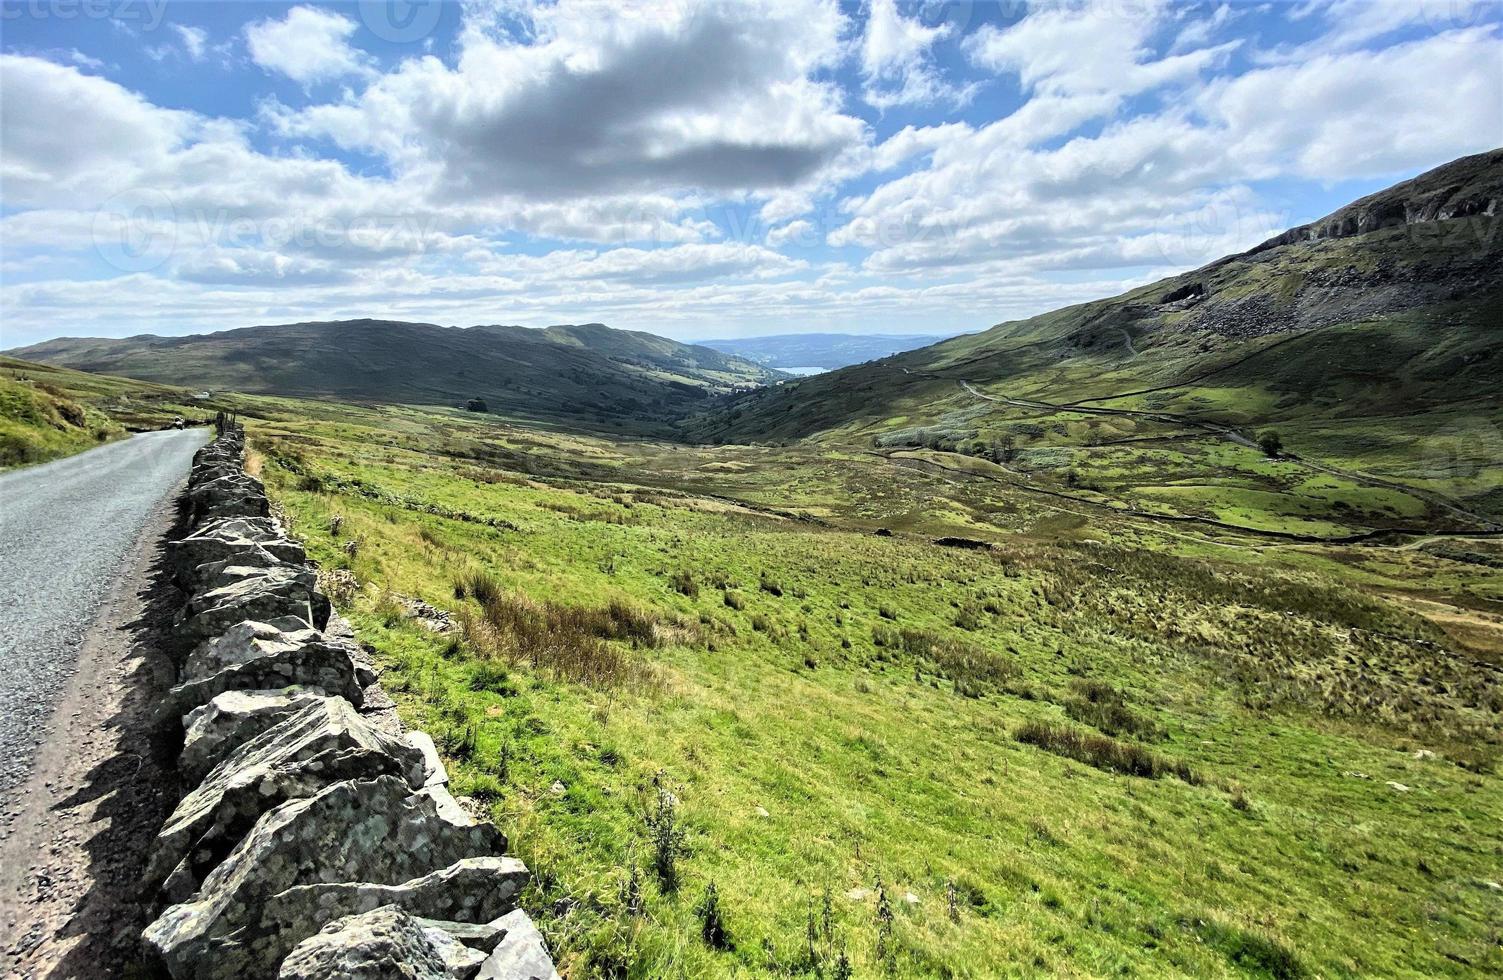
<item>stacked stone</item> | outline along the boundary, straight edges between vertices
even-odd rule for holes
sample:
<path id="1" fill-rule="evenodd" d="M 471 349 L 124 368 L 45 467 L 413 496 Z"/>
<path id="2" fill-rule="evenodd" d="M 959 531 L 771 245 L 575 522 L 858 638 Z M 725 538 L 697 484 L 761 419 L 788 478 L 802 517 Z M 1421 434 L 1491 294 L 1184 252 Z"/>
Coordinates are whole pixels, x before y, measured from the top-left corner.
<path id="1" fill-rule="evenodd" d="M 546 980 L 558 977 L 538 931 L 516 904 L 529 873 L 521 861 L 505 856 L 506 840 L 493 825 L 475 820 L 446 790 L 447 777 L 430 738 L 375 719 L 371 703 L 382 696 L 360 648 L 338 629 L 302 548 L 271 515 L 263 485 L 244 471 L 244 430 L 225 422 L 218 437 L 195 455 L 187 495 L 192 530 L 171 545 L 174 576 L 189 597 L 176 627 L 194 644 L 162 709 L 186 728 L 180 769 L 195 785 L 159 833 L 146 877 L 168 907 L 144 932 L 144 940 L 174 978 L 297 980 L 400 977 L 415 980 Z"/>

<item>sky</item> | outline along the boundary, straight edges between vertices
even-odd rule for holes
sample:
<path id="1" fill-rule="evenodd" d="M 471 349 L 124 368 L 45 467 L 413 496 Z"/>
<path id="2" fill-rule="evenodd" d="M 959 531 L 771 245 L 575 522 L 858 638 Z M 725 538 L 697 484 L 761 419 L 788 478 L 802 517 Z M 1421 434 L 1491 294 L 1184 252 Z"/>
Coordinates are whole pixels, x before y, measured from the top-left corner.
<path id="1" fill-rule="evenodd" d="M 1206 263 L 1455 157 L 1503 145 L 1503 5 L 1496 0 L 1307 0 L 1267 3 L 1143 0 L 946 2 L 499 0 L 311 4 L 100 0 L 0 0 L 0 348 L 77 335 L 183 334 L 275 322 L 369 317 L 453 324 L 598 322 L 685 339 L 801 332 L 960 333 L 1113 293 Z"/>

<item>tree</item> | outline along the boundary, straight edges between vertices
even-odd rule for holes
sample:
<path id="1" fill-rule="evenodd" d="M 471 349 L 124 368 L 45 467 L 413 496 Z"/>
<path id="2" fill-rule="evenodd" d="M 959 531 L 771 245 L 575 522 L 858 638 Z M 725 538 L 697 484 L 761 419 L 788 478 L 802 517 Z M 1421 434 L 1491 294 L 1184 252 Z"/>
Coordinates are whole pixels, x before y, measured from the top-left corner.
<path id="1" fill-rule="evenodd" d="M 1273 458 L 1278 457 L 1282 449 L 1281 437 L 1276 430 L 1268 429 L 1258 434 L 1257 441 L 1259 446 L 1266 456 Z"/>

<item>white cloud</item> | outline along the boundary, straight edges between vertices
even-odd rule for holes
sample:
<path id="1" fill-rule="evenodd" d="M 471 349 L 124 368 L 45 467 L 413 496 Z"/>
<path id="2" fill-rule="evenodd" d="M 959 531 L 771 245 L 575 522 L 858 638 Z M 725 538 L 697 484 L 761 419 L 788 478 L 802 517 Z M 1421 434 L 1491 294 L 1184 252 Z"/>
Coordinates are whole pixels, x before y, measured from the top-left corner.
<path id="1" fill-rule="evenodd" d="M 1503 72 L 1499 61 L 1498 32 L 1492 28 L 1478 28 L 1428 37 L 1375 52 L 1359 50 L 1323 55 L 1301 63 L 1271 66 L 1210 84 L 1196 99 L 1196 108 L 1226 135 L 1225 166 L 1255 176 L 1290 174 L 1323 180 L 1390 174 L 1503 144 Z"/>
<path id="2" fill-rule="evenodd" d="M 162 108 L 96 72 L 108 70 L 93 55 L 0 56 L 0 171 L 8 211 L 0 219 L 7 343 L 36 332 L 133 332 L 348 315 L 362 311 L 449 323 L 590 321 L 698 336 L 714 329 L 970 327 L 1102 295 L 1248 246 L 1307 216 L 1280 212 L 1266 186 L 1401 176 L 1503 142 L 1498 28 L 1381 29 L 1388 14 L 1352 10 L 1367 26 L 1334 23 L 1342 2 L 1312 8 L 1299 31 L 1326 33 L 1297 51 L 1238 51 L 1208 44 L 1265 15 L 1238 7 L 1185 14 L 1156 2 L 1035 7 L 1008 29 L 984 28 L 962 46 L 974 66 L 1015 79 L 1022 97 L 1011 113 L 992 121 L 944 122 L 940 111 L 881 139 L 847 105 L 876 90 L 878 103 L 937 84 L 936 45 L 958 40 L 891 3 L 875 3 L 856 33 L 832 0 L 767 0 L 747 6 L 667 0 L 659 7 L 567 0 L 532 10 L 498 0 L 468 7 L 457 48 L 381 71 L 353 43 L 353 20 L 307 7 L 249 27 L 268 45 L 252 55 L 261 66 L 298 81 L 343 80 L 351 87 L 307 106 L 271 104 L 253 120 L 226 120 Z M 116 237 L 152 246 L 102 289 L 97 277 Z M 187 59 L 221 52 L 178 31 L 162 70 L 193 71 Z M 322 140 L 383 158 L 388 166 L 355 173 Z M 320 18 L 321 30 L 294 30 L 304 17 Z"/>
<path id="3" fill-rule="evenodd" d="M 160 164 L 195 131 L 198 121 L 194 114 L 163 109 L 105 79 L 38 58 L 0 54 L 0 91 L 4 92 L 0 124 L 0 175 L 8 204 L 25 206 L 55 201 L 99 201 L 128 184 L 131 173 Z"/>
<path id="4" fill-rule="evenodd" d="M 769 230 L 766 236 L 766 241 L 769 246 L 776 247 L 792 244 L 796 246 L 807 247 L 818 243 L 818 238 L 814 225 L 808 220 L 798 220 Z"/>
<path id="5" fill-rule="evenodd" d="M 839 88 L 812 75 L 838 62 L 843 19 L 832 0 L 789 0 L 751 4 L 673 3 L 645 12 L 604 0 L 564 0 L 528 12 L 523 41 L 471 26 L 453 69 L 433 56 L 409 61 L 348 100 L 279 115 L 286 134 L 324 136 L 350 148 L 382 154 L 403 171 L 431 178 L 448 197 L 471 200 L 505 197 L 552 199 L 673 190 L 773 192 L 805 183 L 867 136 L 864 123 L 841 112 Z"/>
<path id="6" fill-rule="evenodd" d="M 923 105 L 946 99 L 962 99 L 963 93 L 943 81 L 929 56 L 929 48 L 950 35 L 950 24 L 927 28 L 917 17 L 904 17 L 897 8 L 896 0 L 870 0 L 865 30 L 861 43 L 861 65 L 865 84 L 864 97 L 869 104 L 882 109 L 904 104 Z"/>
<path id="7" fill-rule="evenodd" d="M 191 61 L 199 62 L 204 59 L 208 38 L 207 30 L 197 27 L 173 24 L 172 28 L 178 35 L 183 45 L 184 50 Z"/>
<path id="8" fill-rule="evenodd" d="M 890 153 L 902 158 L 916 145 L 930 153 L 928 165 L 880 185 L 849 205 L 850 221 L 829 234 L 830 243 L 872 249 L 864 267 L 873 274 L 897 275 L 1006 261 L 1027 269 L 1191 266 L 1263 240 L 1290 222 L 1260 206 L 1246 187 L 1247 182 L 1290 177 L 1328 181 L 1359 177 L 1395 177 L 1503 143 L 1503 88 L 1499 82 L 1496 47 L 1467 32 L 1450 32 L 1383 49 L 1320 56 L 1304 64 L 1271 66 L 1212 81 L 1160 112 L 1108 124 L 1098 134 L 1077 136 L 1056 147 L 1038 141 L 1035 126 L 1018 123 L 1020 117 L 1048 122 L 1073 109 L 1072 126 L 1095 112 L 1116 113 L 1115 93 L 1100 93 L 1099 67 L 1057 57 L 1074 25 L 1056 24 L 1036 36 L 1038 60 L 1018 63 L 1029 84 L 1044 92 L 1013 115 L 985 127 L 898 133 Z M 1158 83 L 1173 72 L 1143 58 L 1139 39 L 1120 43 L 1117 70 L 1127 89 Z"/>
<path id="9" fill-rule="evenodd" d="M 1123 98 L 1196 76 L 1225 54 L 1231 46 L 1196 51 L 1155 59 L 1149 44 L 1165 23 L 1167 7 L 1159 0 L 1147 0 L 1140 4 L 1095 4 L 1040 7 L 1006 30 L 987 25 L 968 38 L 965 47 L 974 64 L 991 70 L 1016 74 L 1024 88 L 1040 95 L 1061 97 L 1108 94 Z"/>
<path id="10" fill-rule="evenodd" d="M 336 13 L 308 6 L 291 8 L 284 20 L 267 19 L 249 24 L 244 31 L 252 60 L 266 70 L 279 72 L 296 81 L 305 84 L 365 73 L 369 70 L 369 57 L 348 44 L 357 27 L 355 22 Z"/>

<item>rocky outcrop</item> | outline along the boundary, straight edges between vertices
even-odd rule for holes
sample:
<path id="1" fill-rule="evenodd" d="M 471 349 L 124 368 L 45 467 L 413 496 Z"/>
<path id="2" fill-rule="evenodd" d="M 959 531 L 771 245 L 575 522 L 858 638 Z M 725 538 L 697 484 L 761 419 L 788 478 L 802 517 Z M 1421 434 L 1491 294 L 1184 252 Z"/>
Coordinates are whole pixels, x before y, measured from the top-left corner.
<path id="1" fill-rule="evenodd" d="M 303 550 L 271 515 L 262 484 L 243 470 L 244 431 L 222 420 L 220 436 L 196 455 L 186 498 L 193 530 L 171 547 L 173 575 L 189 596 L 177 623 L 182 636 L 194 646 L 178 665 L 179 677 L 161 710 L 186 730 L 179 770 L 195 787 L 186 794 L 158 835 L 146 879 L 167 906 L 144 933 L 145 943 L 174 978 L 474 978 L 557 977 L 541 937 L 516 902 L 530 874 L 520 861 L 504 856 L 506 839 L 494 826 L 478 820 L 447 791 L 447 776 L 431 737 L 401 730 L 364 654 L 322 593 Z"/>
<path id="2" fill-rule="evenodd" d="M 1457 159 L 1416 177 L 1357 200 L 1314 222 L 1292 228 L 1250 250 L 1247 256 L 1285 245 L 1361 235 L 1389 228 L 1498 214 L 1503 197 L 1503 148 Z"/>

